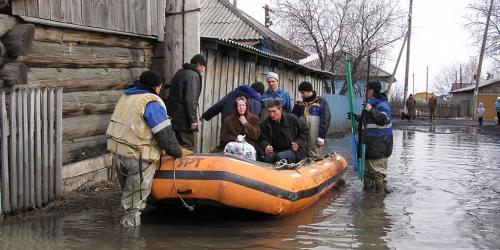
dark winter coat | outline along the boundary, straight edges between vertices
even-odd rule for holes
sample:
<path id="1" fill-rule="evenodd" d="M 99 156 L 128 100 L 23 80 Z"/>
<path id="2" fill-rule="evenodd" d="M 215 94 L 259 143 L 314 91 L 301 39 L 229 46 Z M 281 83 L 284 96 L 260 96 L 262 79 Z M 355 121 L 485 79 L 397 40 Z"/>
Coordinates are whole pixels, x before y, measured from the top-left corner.
<path id="1" fill-rule="evenodd" d="M 296 104 L 293 109 L 292 113 L 299 117 L 303 117 L 305 114 L 305 110 L 306 106 L 308 115 L 318 116 L 320 117 L 320 121 L 318 137 L 324 139 L 325 139 L 330 125 L 331 117 L 331 113 L 327 101 L 322 97 L 316 97 L 316 92 L 313 97 L 309 100 L 305 100 Z"/>
<path id="2" fill-rule="evenodd" d="M 242 125 L 239 120 L 239 115 L 235 114 L 231 115 L 224 120 L 221 131 L 220 136 L 220 146 L 222 149 L 230 142 L 236 141 L 238 135 L 246 135 L 245 139 L 249 144 L 253 145 L 257 152 L 259 152 L 259 143 L 258 143 L 261 132 L 260 125 L 260 121 L 259 117 L 251 113 L 246 113 L 245 117 L 248 123 L 246 125 Z"/>
<path id="3" fill-rule="evenodd" d="M 236 98 L 242 96 L 247 99 L 248 111 L 255 115 L 260 116 L 262 105 L 260 95 L 252 88 L 247 85 L 241 85 L 234 90 L 230 92 L 225 96 L 218 102 L 211 107 L 202 114 L 202 118 L 207 121 L 211 120 L 214 117 L 221 113 L 221 120 L 224 121 L 231 115 L 236 113 L 235 108 L 235 102 Z"/>
<path id="4" fill-rule="evenodd" d="M 162 91 L 161 96 L 164 100 L 168 110 L 168 114 L 172 119 L 172 129 L 179 131 L 190 132 L 191 123 L 197 123 L 197 114 L 198 102 L 202 88 L 202 77 L 196 70 L 194 64 L 184 64 L 182 69 L 176 72 L 172 79 L 168 92 L 168 96 L 165 96 L 166 87 Z"/>
<path id="5" fill-rule="evenodd" d="M 369 112 L 363 111 L 360 122 L 363 129 L 362 134 L 366 147 L 366 159 L 378 159 L 387 158 L 392 154 L 393 144 L 393 140 L 391 116 L 392 114 L 389 104 L 386 97 L 379 99 L 374 97 L 368 100 L 372 108 Z M 361 156 L 360 151 L 357 155 Z M 358 151 L 360 148 L 358 144 Z"/>
<path id="6" fill-rule="evenodd" d="M 262 121 L 260 126 L 261 130 L 260 142 L 261 150 L 265 152 L 265 148 L 269 145 L 273 147 L 275 152 L 280 152 L 292 149 L 291 143 L 295 142 L 299 145 L 299 149 L 296 153 L 296 160 L 297 162 L 307 157 L 307 144 L 309 129 L 304 121 L 293 114 L 283 113 L 279 124 L 271 120 L 269 117 Z"/>

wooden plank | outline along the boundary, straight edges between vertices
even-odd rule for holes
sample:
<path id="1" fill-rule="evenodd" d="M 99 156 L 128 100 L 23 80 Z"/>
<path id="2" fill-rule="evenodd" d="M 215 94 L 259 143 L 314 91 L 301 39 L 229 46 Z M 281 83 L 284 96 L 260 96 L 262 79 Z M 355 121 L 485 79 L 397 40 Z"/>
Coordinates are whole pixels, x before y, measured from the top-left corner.
<path id="1" fill-rule="evenodd" d="M 63 21 L 63 16 L 61 6 L 61 0 L 50 0 L 51 19 L 51 20 L 56 21 Z M 66 1 L 68 0 L 64 0 L 62 1 Z"/>
<path id="2" fill-rule="evenodd" d="M 55 174 L 55 196 L 58 197 L 61 195 L 61 191 L 62 187 L 61 188 L 62 179 L 61 175 L 62 167 L 62 108 L 63 98 L 62 89 L 57 89 L 55 94 L 56 94 L 55 120 L 56 121 L 55 128 Z"/>
<path id="3" fill-rule="evenodd" d="M 42 201 L 43 205 L 47 204 L 49 200 L 49 196 L 48 194 L 49 190 L 48 181 L 49 157 L 49 135 L 48 118 L 49 120 L 48 113 L 49 115 L 48 106 L 48 92 L 45 88 L 42 92 L 41 100 L 42 114 L 41 112 L 42 118 L 42 130 L 43 128 L 42 135 Z"/>
<path id="4" fill-rule="evenodd" d="M 23 107 L 22 115 L 23 127 L 23 141 L 22 145 L 23 149 L 23 183 L 24 189 L 23 187 L 24 195 L 23 193 L 24 203 L 24 208 L 26 209 L 30 207 L 29 201 L 30 195 L 30 188 L 29 183 L 30 179 L 29 172 L 29 133 L 28 110 L 28 91 L 22 91 Z"/>
<path id="5" fill-rule="evenodd" d="M 113 19 L 113 29 L 116 30 L 121 31 L 125 31 L 126 29 L 126 22 L 129 21 L 125 19 L 124 10 L 124 4 L 125 4 L 124 0 L 114 0 L 109 2 L 113 4 L 113 8 L 110 7 L 111 10 L 114 10 Z"/>
<path id="6" fill-rule="evenodd" d="M 81 14 L 82 12 L 82 25 L 84 26 L 91 27 L 95 27 L 94 24 L 95 20 L 92 19 L 92 12 L 94 11 L 92 8 L 92 1 L 88 0 L 84 0 L 83 2 L 82 0 L 82 9 Z"/>
<path id="7" fill-rule="evenodd" d="M 18 194 L 17 197 L 20 210 L 25 208 L 24 203 L 24 149 L 23 145 L 24 141 L 23 136 L 24 131 L 23 127 L 24 127 L 22 112 L 23 114 L 23 99 L 21 90 L 16 92 L 17 98 L 17 124 L 18 128 L 17 141 L 17 175 Z"/>
<path id="8" fill-rule="evenodd" d="M 145 1 L 141 1 L 145 4 L 145 10 L 143 11 L 145 15 L 146 23 L 145 21 L 146 27 L 145 34 L 149 35 L 153 35 L 152 26 L 152 21 L 153 15 L 151 11 L 152 7 L 152 5 L 151 1 L 155 1 L 153 0 L 143 0 Z"/>
<path id="9" fill-rule="evenodd" d="M 51 17 L 51 11 L 50 4 L 50 0 L 38 0 L 39 10 L 39 14 L 37 15 L 41 18 L 46 19 L 50 19 Z"/>
<path id="10" fill-rule="evenodd" d="M 150 35 L 147 33 L 148 17 L 149 13 L 147 13 L 147 0 L 133 0 L 133 9 L 132 9 L 135 13 L 135 17 L 134 22 L 135 20 L 135 26 L 134 33 L 146 35 Z"/>
<path id="11" fill-rule="evenodd" d="M 13 91 L 10 96 L 11 100 L 10 112 L 10 156 L 9 161 L 10 165 L 10 169 L 9 173 L 11 197 L 10 198 L 12 211 L 18 210 L 18 189 L 17 180 L 18 182 L 17 171 L 18 166 L 17 163 L 17 144 L 18 146 L 17 139 L 17 106 L 17 98 L 16 91 Z"/>
<path id="12" fill-rule="evenodd" d="M 150 1 L 150 6 L 151 6 L 148 12 L 148 17 L 150 18 L 151 22 L 151 34 L 157 36 L 158 36 L 158 26 L 159 22 L 158 13 L 158 1 L 156 0 L 147 0 Z"/>
<path id="13" fill-rule="evenodd" d="M 42 133 L 41 108 L 41 89 L 37 89 L 35 92 L 35 185 L 36 195 L 35 193 L 36 204 L 37 208 L 42 206 L 42 146 Z"/>
<path id="14" fill-rule="evenodd" d="M 73 117 L 78 116 L 84 115 L 107 114 L 112 113 L 119 99 L 123 93 L 121 90 L 113 90 L 109 91 L 92 91 L 64 93 L 63 110 L 63 118 Z"/>
<path id="15" fill-rule="evenodd" d="M 107 1 L 96 1 L 95 12 L 97 13 L 98 19 L 98 27 L 104 28 L 107 29 L 112 29 L 109 20 L 108 16 L 116 14 L 110 10 L 108 4 L 109 0 Z"/>
<path id="16" fill-rule="evenodd" d="M 212 66 L 207 68 L 205 75 L 206 82 L 203 85 L 204 90 L 203 101 L 203 109 L 209 108 L 212 104 L 213 89 L 215 82 L 215 64 L 216 56 L 215 51 L 209 49 L 207 56 L 207 64 Z M 201 140 L 202 146 L 201 148 L 202 152 L 208 152 L 210 148 L 211 139 L 212 131 L 213 119 L 212 121 L 203 123 L 202 138 Z"/>
<path id="17" fill-rule="evenodd" d="M 218 50 L 216 60 L 216 67 L 214 87 L 214 92 L 213 96 L 212 105 L 218 102 L 224 95 L 223 84 L 225 84 L 224 70 L 223 68 L 225 67 L 223 58 L 222 53 Z M 211 148 L 215 148 L 218 145 L 220 129 L 222 126 L 221 116 L 217 116 L 213 121 L 211 144 Z M 227 72 L 226 75 L 227 78 Z"/>
<path id="18" fill-rule="evenodd" d="M 97 157 L 78 162 L 70 164 L 64 165 L 62 169 L 62 179 L 72 178 L 97 171 L 105 168 L 111 165 L 112 158 L 112 154 L 108 153 Z"/>
<path id="19" fill-rule="evenodd" d="M 11 192 L 10 187 L 9 168 L 10 170 L 9 161 L 9 121 L 6 106 L 7 101 L 6 98 L 5 91 L 0 91 L 0 115 L 1 119 L 0 123 L 1 139 L 0 149 L 1 179 L 2 185 L 1 189 L 2 199 L 2 207 L 3 213 L 10 213 L 12 209 L 10 199 L 11 199 L 10 192 Z"/>
<path id="20" fill-rule="evenodd" d="M 35 136 L 35 91 L 28 91 L 28 124 L 29 122 L 28 131 L 28 135 L 29 155 L 29 191 L 30 189 L 29 196 L 29 207 L 35 207 L 36 202 L 35 199 L 35 143 L 36 145 Z"/>
<path id="21" fill-rule="evenodd" d="M 27 15 L 26 7 L 25 2 L 25 0 L 15 0 L 11 2 L 12 8 L 12 14 L 17 15 Z"/>
<path id="22" fill-rule="evenodd" d="M 17 62 L 21 62 L 30 67 L 41 67 L 62 68 L 68 67 L 77 68 L 104 68 L 102 67 L 116 68 L 147 67 L 146 51 L 151 54 L 151 49 L 134 49 L 113 47 L 78 45 L 70 43 L 55 43 L 35 41 L 33 45 L 33 52 L 28 55 L 24 56 L 18 58 Z"/>
<path id="23" fill-rule="evenodd" d="M 70 22 L 74 24 L 81 25 L 83 24 L 82 17 L 82 0 L 74 0 L 70 0 L 70 15 L 71 17 Z"/>
<path id="24" fill-rule="evenodd" d="M 70 0 L 63 0 L 59 3 L 61 3 L 61 21 L 67 23 L 72 23 L 71 16 L 72 1 Z"/>
<path id="25" fill-rule="evenodd" d="M 39 8 L 38 1 L 27 1 L 25 0 L 26 10 L 27 15 L 33 17 L 38 17 L 39 15 Z"/>
<path id="26" fill-rule="evenodd" d="M 66 140 L 102 135 L 105 134 L 107 128 L 112 114 L 105 114 L 103 115 L 96 115 L 82 116 L 67 118 L 63 119 L 63 139 Z M 82 124 L 86 124 L 86 126 L 82 126 Z"/>
<path id="27" fill-rule="evenodd" d="M 122 89 L 133 83 L 134 78 L 139 77 L 137 76 L 146 69 L 142 68 L 122 69 L 111 69 L 113 68 L 96 69 L 86 68 L 88 69 L 52 68 L 30 68 L 30 72 L 28 75 L 29 86 L 36 87 L 64 87 L 64 92 L 83 91 L 91 91 L 114 90 Z"/>
<path id="28" fill-rule="evenodd" d="M 166 12 L 165 5 L 165 1 L 163 0 L 157 0 L 158 2 L 158 12 L 157 16 L 158 18 L 158 40 L 162 42 L 166 41 L 165 40 L 165 33 L 166 19 L 165 10 Z"/>
<path id="29" fill-rule="evenodd" d="M 137 0 L 127 0 L 128 2 L 128 7 L 126 11 L 128 12 L 128 17 L 127 24 L 128 24 L 127 28 L 127 32 L 134 33 L 138 34 L 136 24 L 136 12 Z"/>
<path id="30" fill-rule="evenodd" d="M 55 132 L 54 128 L 55 124 L 55 94 L 53 89 L 49 89 L 48 92 L 48 123 L 49 135 L 48 137 L 49 141 L 48 145 L 49 151 L 48 179 L 48 188 L 49 201 L 52 201 L 54 198 L 54 180 L 55 158 Z"/>

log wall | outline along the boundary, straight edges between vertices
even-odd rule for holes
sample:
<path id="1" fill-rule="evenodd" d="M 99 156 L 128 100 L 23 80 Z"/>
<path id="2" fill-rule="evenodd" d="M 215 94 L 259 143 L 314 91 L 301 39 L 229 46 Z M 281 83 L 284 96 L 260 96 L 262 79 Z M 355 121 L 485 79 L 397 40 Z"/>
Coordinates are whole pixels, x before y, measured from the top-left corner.
<path id="1" fill-rule="evenodd" d="M 6 63 L 0 68 L 0 80 L 5 83 L 4 90 L 9 93 L 12 87 L 23 88 L 63 88 L 62 120 L 63 150 L 62 161 L 66 164 L 95 157 L 106 153 L 106 142 L 105 133 L 111 115 L 123 89 L 137 80 L 141 73 L 151 67 L 155 40 L 119 35 L 91 32 L 65 28 L 59 28 L 35 24 L 29 24 L 33 29 L 31 40 L 21 54 L 16 56 L 6 55 L 2 57 Z M 15 19 L 0 15 L 0 27 L 8 27 L 12 29 L 4 32 L 3 40 L 15 29 L 21 24 Z"/>

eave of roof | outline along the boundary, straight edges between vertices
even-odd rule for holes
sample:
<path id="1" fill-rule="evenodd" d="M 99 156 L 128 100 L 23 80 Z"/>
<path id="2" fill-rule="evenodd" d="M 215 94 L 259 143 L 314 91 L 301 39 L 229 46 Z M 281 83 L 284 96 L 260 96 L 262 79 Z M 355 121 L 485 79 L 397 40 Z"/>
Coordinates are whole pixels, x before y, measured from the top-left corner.
<path id="1" fill-rule="evenodd" d="M 250 52 L 258 54 L 261 56 L 276 60 L 278 60 L 283 62 L 305 70 L 311 71 L 321 75 L 326 76 L 325 78 L 331 79 L 335 76 L 333 73 L 313 68 L 300 64 L 295 61 L 288 58 L 276 55 L 271 53 L 265 52 L 254 47 L 248 46 L 239 42 L 228 39 L 212 37 L 203 37 L 201 38 L 203 42 L 203 40 L 216 42 L 220 44 L 223 44 L 230 47 L 234 47 L 240 49 Z"/>
<path id="2" fill-rule="evenodd" d="M 474 91 L 475 89 L 475 84 L 473 84 L 462 88 L 451 91 L 449 92 L 452 93 L 457 93 L 461 92 Z M 479 88 L 480 88 L 499 82 L 500 82 L 500 78 L 495 78 L 493 79 L 488 80 L 481 82 L 480 81 Z"/>

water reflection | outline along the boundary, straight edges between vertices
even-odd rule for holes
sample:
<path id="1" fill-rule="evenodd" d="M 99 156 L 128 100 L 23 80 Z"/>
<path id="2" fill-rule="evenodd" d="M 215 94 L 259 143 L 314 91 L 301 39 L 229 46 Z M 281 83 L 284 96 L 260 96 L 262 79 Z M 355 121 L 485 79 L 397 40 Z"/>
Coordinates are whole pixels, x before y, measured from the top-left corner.
<path id="1" fill-rule="evenodd" d="M 326 248 L 351 249 L 500 249 L 500 168 L 500 142 L 467 127 L 434 127 L 417 127 L 394 131 L 394 150 L 389 162 L 388 184 L 394 193 L 385 196 L 363 193 L 361 183 L 350 169 L 345 185 L 326 195 L 314 205 L 293 216 L 273 219 L 238 214 L 216 213 L 200 210 L 193 214 L 184 210 L 158 209 L 144 216 L 144 225 L 138 230 L 123 230 L 118 223 L 121 215 L 118 199 L 87 206 L 75 211 L 60 211 L 56 214 L 50 214 L 29 222 L 8 223 L 0 226 L 0 249 L 162 249 L 166 248 L 269 249 Z M 331 140 L 327 146 L 328 151 L 335 151 L 350 158 L 350 138 Z"/>

